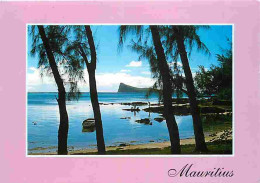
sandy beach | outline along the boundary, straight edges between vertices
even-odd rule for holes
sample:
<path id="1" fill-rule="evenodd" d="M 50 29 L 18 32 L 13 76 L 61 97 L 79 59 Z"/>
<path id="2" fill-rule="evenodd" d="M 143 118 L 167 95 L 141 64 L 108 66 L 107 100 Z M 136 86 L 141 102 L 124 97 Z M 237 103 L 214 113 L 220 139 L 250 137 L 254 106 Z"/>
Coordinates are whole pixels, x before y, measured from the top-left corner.
<path id="1" fill-rule="evenodd" d="M 127 150 L 146 149 L 162 149 L 170 146 L 170 142 L 168 141 L 166 142 L 154 142 L 142 144 L 125 144 L 121 146 L 107 146 L 106 149 L 107 151 L 120 150 Z M 206 134 L 205 140 L 207 141 L 205 142 L 212 142 L 220 140 L 232 140 L 232 130 L 230 129 L 222 131 Z M 93 154 L 97 153 L 97 149 L 93 149 L 87 148 L 86 149 L 74 150 L 70 150 L 68 154 L 69 155 L 80 155 L 89 154 L 93 153 Z M 189 138 L 187 139 L 181 139 L 181 145 L 186 145 L 195 144 L 195 139 L 193 138 Z M 31 153 L 28 155 L 56 155 L 58 154 L 54 152 L 51 152 L 47 153 Z"/>

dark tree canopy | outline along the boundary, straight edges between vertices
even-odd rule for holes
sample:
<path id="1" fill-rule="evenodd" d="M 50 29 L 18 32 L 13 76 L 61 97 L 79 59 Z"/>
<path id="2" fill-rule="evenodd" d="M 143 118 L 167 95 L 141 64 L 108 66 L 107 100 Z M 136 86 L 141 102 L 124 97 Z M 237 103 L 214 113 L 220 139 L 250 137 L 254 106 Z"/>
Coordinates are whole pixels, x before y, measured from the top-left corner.
<path id="1" fill-rule="evenodd" d="M 213 65 L 207 70 L 202 66 L 199 67 L 200 70 L 196 73 L 195 80 L 197 91 L 200 95 L 214 95 L 218 97 L 219 99 L 232 100 L 232 46 L 230 42 L 230 48 L 224 50 L 223 49 L 221 54 L 217 54 L 216 56 L 219 63 L 219 65 L 217 66 Z"/>

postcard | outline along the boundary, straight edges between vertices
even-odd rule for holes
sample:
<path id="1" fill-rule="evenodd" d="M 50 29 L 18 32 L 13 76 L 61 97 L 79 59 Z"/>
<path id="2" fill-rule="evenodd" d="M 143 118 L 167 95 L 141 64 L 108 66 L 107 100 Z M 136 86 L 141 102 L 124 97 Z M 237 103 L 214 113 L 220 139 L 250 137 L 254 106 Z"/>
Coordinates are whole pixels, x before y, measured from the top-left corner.
<path id="1" fill-rule="evenodd" d="M 260 155 L 259 102 L 259 58 L 259 2 L 225 1 L 163 1 L 129 1 L 119 2 L 99 1 L 75 2 L 2 2 L 0 8 L 2 59 L 0 94 L 2 99 L 1 168 L 3 173 L 2 180 L 7 183 L 11 182 L 28 183 L 38 182 L 63 183 L 90 183 L 94 182 L 123 183 L 179 182 L 190 183 L 232 183 L 243 182 L 256 183 L 260 181 L 259 170 Z"/>

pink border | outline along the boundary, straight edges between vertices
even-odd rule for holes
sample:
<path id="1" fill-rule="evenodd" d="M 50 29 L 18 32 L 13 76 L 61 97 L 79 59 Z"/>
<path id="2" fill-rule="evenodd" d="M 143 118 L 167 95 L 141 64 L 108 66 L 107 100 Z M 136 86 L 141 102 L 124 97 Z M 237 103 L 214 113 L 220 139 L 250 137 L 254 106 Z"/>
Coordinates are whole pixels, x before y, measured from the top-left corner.
<path id="1" fill-rule="evenodd" d="M 51 182 L 60 183 L 65 182 L 90 183 L 143 182 L 209 182 L 238 183 L 243 182 L 254 183 L 260 180 L 259 171 L 260 154 L 259 147 L 260 140 L 259 113 L 259 45 L 259 3 L 254 1 L 244 2 L 240 1 L 234 2 L 199 1 L 195 2 L 179 1 L 175 2 L 44 2 L 0 2 L 0 16 L 1 26 L 0 30 L 1 70 L 0 74 L 1 118 L 1 126 L 0 140 L 2 147 L 0 154 L 1 182 L 38 183 Z M 229 23 L 235 25 L 235 121 L 236 130 L 235 157 L 182 158 L 178 157 L 172 158 L 85 158 L 31 158 L 25 157 L 25 141 L 26 137 L 25 130 L 26 116 L 25 102 L 26 50 L 26 37 L 26 23 Z M 172 178 L 167 175 L 168 170 L 172 168 L 180 168 L 187 163 L 194 163 L 197 170 L 209 170 L 216 167 L 223 167 L 227 170 L 233 170 L 235 175 L 231 178 Z"/>

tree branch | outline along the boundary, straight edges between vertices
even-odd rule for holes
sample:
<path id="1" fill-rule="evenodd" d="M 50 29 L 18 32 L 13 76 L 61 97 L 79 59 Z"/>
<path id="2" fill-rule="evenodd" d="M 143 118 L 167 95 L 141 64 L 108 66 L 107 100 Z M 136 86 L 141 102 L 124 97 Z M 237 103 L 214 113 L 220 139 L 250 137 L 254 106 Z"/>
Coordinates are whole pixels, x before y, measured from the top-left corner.
<path id="1" fill-rule="evenodd" d="M 87 57 L 81 45 L 79 43 L 78 46 L 80 50 L 79 52 L 80 54 L 83 58 L 87 66 L 88 67 L 90 63 L 89 62 Z"/>

